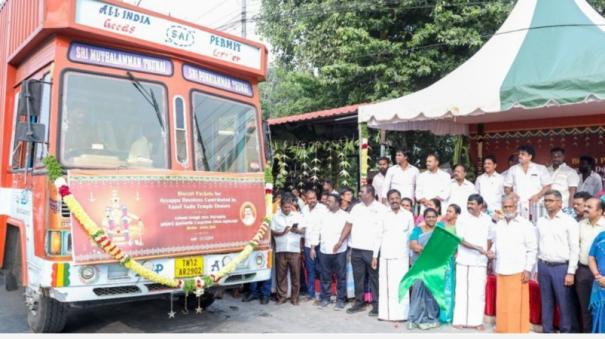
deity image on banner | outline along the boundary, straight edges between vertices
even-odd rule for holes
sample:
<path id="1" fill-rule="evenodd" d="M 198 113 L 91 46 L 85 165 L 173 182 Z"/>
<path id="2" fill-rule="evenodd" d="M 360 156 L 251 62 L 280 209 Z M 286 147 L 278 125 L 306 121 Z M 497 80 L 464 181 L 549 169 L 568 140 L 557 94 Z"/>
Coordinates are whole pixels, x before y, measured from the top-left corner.
<path id="1" fill-rule="evenodd" d="M 244 225 L 248 226 L 252 226 L 255 222 L 257 218 L 256 208 L 254 206 L 251 202 L 245 202 L 240 209 L 240 219 Z"/>
<path id="2" fill-rule="evenodd" d="M 144 225 L 140 217 L 128 211 L 128 206 L 121 204 L 120 198 L 117 191 L 113 189 L 112 193 L 111 204 L 105 208 L 105 214 L 102 222 L 102 226 L 115 245 L 122 246 L 127 244 L 130 246 L 134 245 L 139 246 L 143 246 Z"/>

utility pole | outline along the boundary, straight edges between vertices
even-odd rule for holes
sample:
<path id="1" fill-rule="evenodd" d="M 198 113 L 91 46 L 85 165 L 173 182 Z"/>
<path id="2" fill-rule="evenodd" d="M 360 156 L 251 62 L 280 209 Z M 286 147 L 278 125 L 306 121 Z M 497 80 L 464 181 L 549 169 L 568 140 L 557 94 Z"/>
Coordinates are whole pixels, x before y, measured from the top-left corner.
<path id="1" fill-rule="evenodd" d="M 247 33 L 246 30 L 246 0 L 241 0 L 241 37 L 246 38 Z"/>

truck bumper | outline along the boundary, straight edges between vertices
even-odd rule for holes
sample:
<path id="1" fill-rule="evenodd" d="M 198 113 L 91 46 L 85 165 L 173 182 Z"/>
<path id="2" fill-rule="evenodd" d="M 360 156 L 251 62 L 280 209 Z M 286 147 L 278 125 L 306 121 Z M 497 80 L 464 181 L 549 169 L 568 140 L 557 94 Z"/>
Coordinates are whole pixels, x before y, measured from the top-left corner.
<path id="1" fill-rule="evenodd" d="M 97 265 L 70 266 L 68 274 L 69 286 L 57 286 L 57 282 L 47 281 L 39 287 L 47 287 L 51 297 L 62 302 L 77 302 L 151 296 L 167 293 L 179 293 L 182 289 L 174 289 L 142 278 L 118 264 L 101 264 Z M 254 251 L 248 259 L 241 263 L 233 273 L 222 278 L 215 286 L 227 286 L 271 279 L 271 251 Z M 175 278 L 175 258 L 161 258 L 159 259 L 141 260 L 140 263 L 159 274 L 171 278 Z M 209 255 L 203 256 L 203 274 L 214 274 L 236 257 L 237 253 L 229 254 Z M 92 276 L 89 280 L 82 278 Z"/>

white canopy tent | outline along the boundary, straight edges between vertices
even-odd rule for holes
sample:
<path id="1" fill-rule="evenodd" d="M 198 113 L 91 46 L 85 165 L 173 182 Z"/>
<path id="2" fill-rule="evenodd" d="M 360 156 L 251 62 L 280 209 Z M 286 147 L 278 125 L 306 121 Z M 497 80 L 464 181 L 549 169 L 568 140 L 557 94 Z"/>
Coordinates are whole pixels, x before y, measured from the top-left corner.
<path id="1" fill-rule="evenodd" d="M 390 130 L 429 130 L 436 134 L 468 134 L 468 124 L 523 120 L 598 114 L 605 112 L 605 76 L 605 20 L 583 0 L 519 0 L 502 26 L 475 55 L 436 83 L 420 91 L 398 98 L 359 107 L 359 123 L 367 123 L 369 127 Z"/>

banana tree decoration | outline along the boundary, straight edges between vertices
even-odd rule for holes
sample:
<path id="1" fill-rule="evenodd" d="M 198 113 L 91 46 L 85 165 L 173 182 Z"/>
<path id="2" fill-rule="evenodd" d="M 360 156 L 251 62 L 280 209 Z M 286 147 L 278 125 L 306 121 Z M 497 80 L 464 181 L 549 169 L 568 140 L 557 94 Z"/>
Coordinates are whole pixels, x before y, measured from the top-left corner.
<path id="1" fill-rule="evenodd" d="M 339 181 L 342 186 L 349 186 L 351 176 L 350 171 L 351 165 L 349 161 L 349 156 L 354 150 L 354 141 L 346 139 L 338 143 L 339 145 L 337 153 L 338 162 L 339 170 Z"/>
<path id="2" fill-rule="evenodd" d="M 309 171 L 310 167 L 308 162 L 309 158 L 309 151 L 304 143 L 300 144 L 294 145 L 290 147 L 291 152 L 294 156 L 295 166 L 300 168 L 300 170 L 294 178 L 298 188 L 302 188 L 307 180 L 309 176 Z"/>
<path id="3" fill-rule="evenodd" d="M 319 181 L 319 173 L 320 169 L 321 161 L 318 157 L 318 146 L 319 146 L 318 142 L 314 142 L 316 143 L 311 144 L 309 149 L 309 153 L 313 154 L 313 158 L 311 161 L 311 166 L 312 166 L 310 170 L 311 177 L 310 178 L 311 182 L 315 185 L 317 185 Z"/>
<path id="4" fill-rule="evenodd" d="M 290 159 L 287 154 L 288 145 L 286 141 L 282 142 L 284 143 L 275 142 L 273 147 L 274 151 L 274 159 L 277 163 L 278 171 L 275 177 L 275 187 L 279 189 L 283 189 L 286 184 L 287 177 L 289 174 L 287 161 Z"/>
<path id="5" fill-rule="evenodd" d="M 475 169 L 470 160 L 470 149 L 469 144 L 462 135 L 457 135 L 453 137 L 453 141 L 454 147 L 453 146 L 452 166 L 459 164 L 463 164 L 467 170 L 467 179 L 472 180 L 475 175 Z"/>

